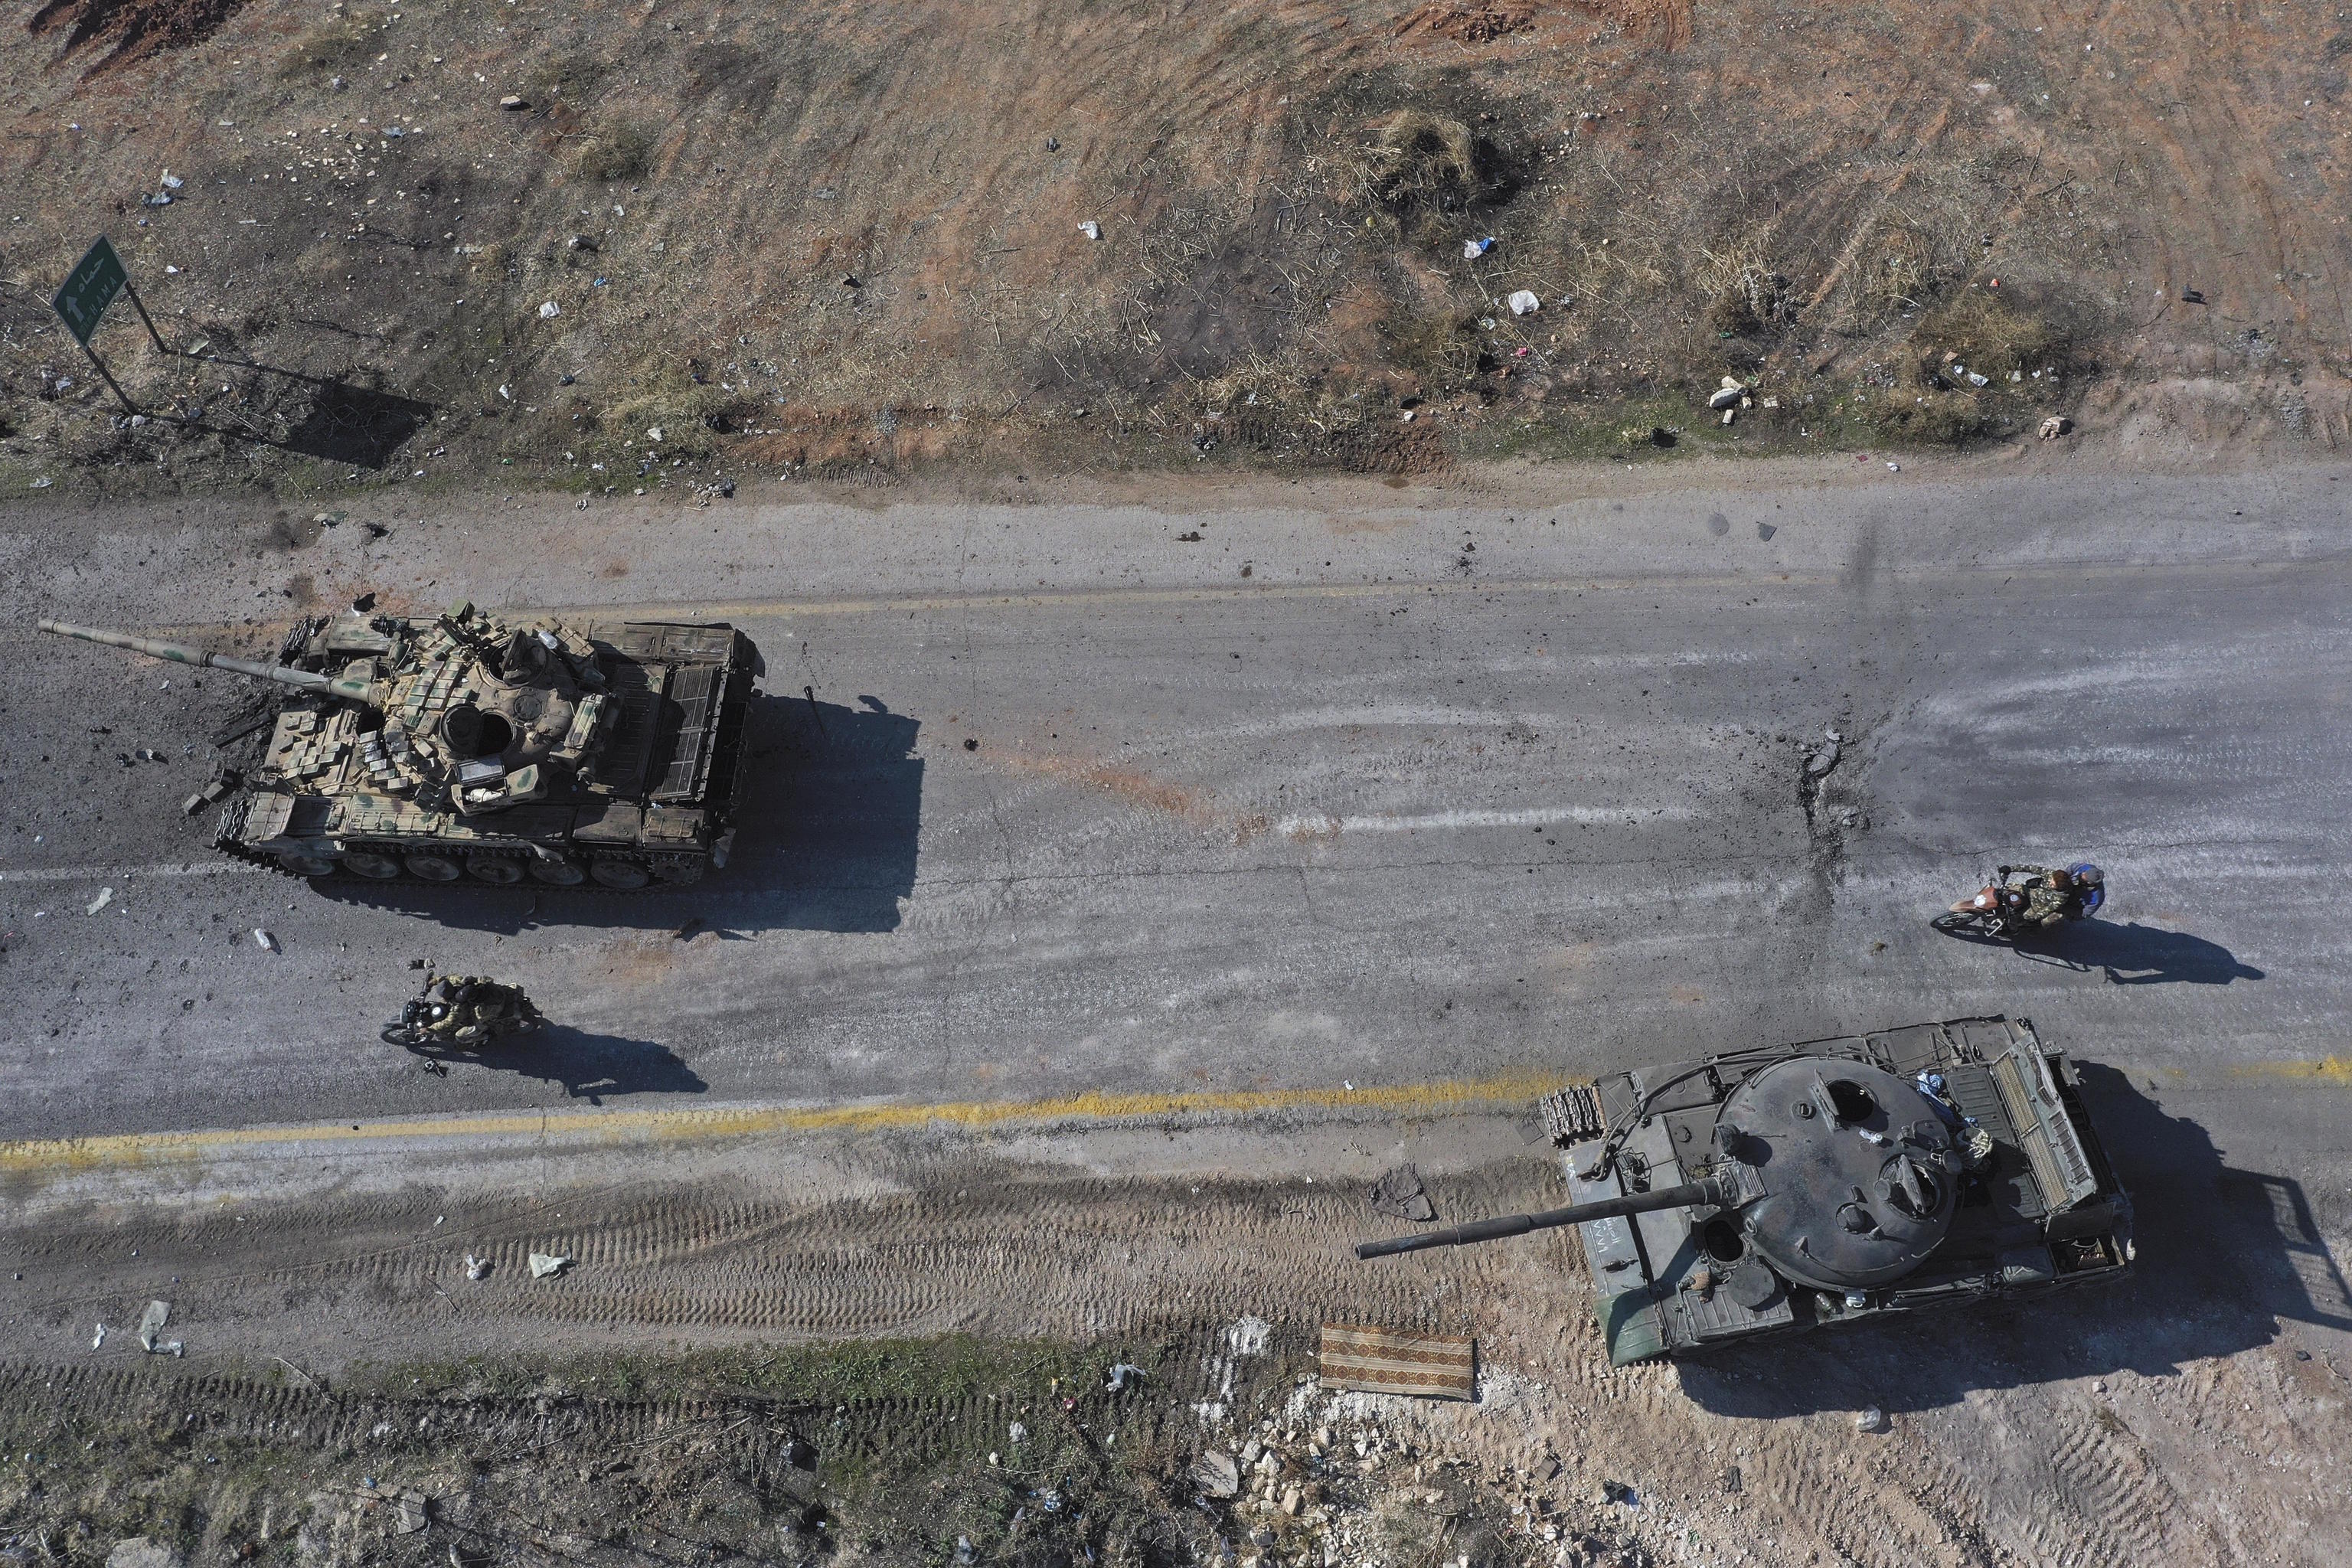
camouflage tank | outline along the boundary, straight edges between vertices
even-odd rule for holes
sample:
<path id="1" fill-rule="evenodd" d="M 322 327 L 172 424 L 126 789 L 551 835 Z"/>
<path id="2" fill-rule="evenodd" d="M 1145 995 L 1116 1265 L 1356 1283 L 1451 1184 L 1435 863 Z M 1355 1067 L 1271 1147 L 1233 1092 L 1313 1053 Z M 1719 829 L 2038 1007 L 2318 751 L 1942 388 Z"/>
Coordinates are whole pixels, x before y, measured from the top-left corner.
<path id="1" fill-rule="evenodd" d="M 306 623 L 288 638 L 278 663 L 239 659 L 170 643 L 40 620 L 41 630 L 267 680 L 288 689 L 263 759 L 225 806 L 215 842 L 229 854 L 308 878 L 342 875 L 380 881 L 589 884 L 617 891 L 691 881 L 728 858 L 742 779 L 742 734 L 761 657 L 747 637 L 727 625 L 638 622 L 567 624 L 530 611 L 498 616 L 460 602 L 437 617 L 344 616 Z"/>
<path id="2" fill-rule="evenodd" d="M 1616 1074 L 1540 1102 L 1574 1205 L 1358 1247 L 1365 1258 L 1577 1226 L 1597 1293 L 1597 1310 L 1612 1363 L 1686 1354 L 1751 1338 L 1990 1299 L 2034 1296 L 2125 1274 L 2134 1259 L 2130 1205 L 2093 1131 L 2068 1056 L 2044 1047 L 2027 1020 L 1993 1016 L 1918 1025 L 1861 1036 L 1739 1052 Z"/>

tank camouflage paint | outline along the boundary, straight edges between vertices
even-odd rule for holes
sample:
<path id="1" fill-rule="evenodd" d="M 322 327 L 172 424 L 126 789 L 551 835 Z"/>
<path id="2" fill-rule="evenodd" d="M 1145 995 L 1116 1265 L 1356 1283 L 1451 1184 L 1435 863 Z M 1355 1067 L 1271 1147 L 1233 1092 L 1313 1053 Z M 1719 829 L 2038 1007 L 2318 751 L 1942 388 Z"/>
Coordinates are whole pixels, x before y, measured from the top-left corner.
<path id="1" fill-rule="evenodd" d="M 344 616 L 298 626 L 275 663 L 238 659 L 187 647 L 41 620 L 39 629 L 266 680 L 287 689 L 263 760 L 225 805 L 215 842 L 227 853 L 306 877 L 349 876 L 381 881 L 587 884 L 620 891 L 692 881 L 728 859 L 743 778 L 742 734 L 761 660 L 752 642 L 727 624 L 565 622 L 534 612 L 488 613 L 462 602 L 438 616 Z"/>

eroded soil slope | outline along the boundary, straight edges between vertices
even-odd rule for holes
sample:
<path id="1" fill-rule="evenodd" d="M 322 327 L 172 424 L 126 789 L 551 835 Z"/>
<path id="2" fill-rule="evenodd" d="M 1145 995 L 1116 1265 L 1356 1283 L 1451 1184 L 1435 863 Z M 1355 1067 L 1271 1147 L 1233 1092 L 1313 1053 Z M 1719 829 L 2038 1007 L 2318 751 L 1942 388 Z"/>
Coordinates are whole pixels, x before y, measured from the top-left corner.
<path id="1" fill-rule="evenodd" d="M 0 414 L 10 471 L 96 464 L 227 477 L 400 478 L 509 459 L 601 489 L 695 465 L 866 474 L 946 454 L 1075 466 L 1276 460 L 1404 470 L 1495 449 L 1647 452 L 1658 426 L 1682 447 L 2020 437 L 2054 409 L 2140 439 L 2342 440 L 2347 339 L 2345 24 L 2331 6 L 1899 1 L 1854 6 L 1500 0 L 1293 0 L 1268 8 L 1037 0 L 977 8 L 928 0 L 782 9 L 659 3 L 181 7 L 18 0 L 21 63 L 0 91 Z M 120 419 L 45 300 L 99 230 L 121 246 L 171 342 L 328 378 L 323 384 L 155 354 L 124 309 L 101 337 L 137 397 L 195 423 Z M 1755 391 L 1728 429 L 1704 402 L 1729 374 Z"/>
<path id="2" fill-rule="evenodd" d="M 856 1195 L 766 1179 L 757 1148 L 724 1160 L 731 1174 L 677 1184 L 625 1179 L 509 1196 L 478 1176 L 379 1193 L 104 1212 L 52 1206 L 4 1236 L 21 1275 L 4 1298 L 0 1530 L 170 1531 L 214 1553 L 255 1542 L 277 1560 L 426 1561 L 360 1481 L 432 1496 L 460 1547 L 512 1561 L 615 1561 L 663 1541 L 680 1562 L 730 1551 L 785 1562 L 818 1554 L 827 1510 L 845 1561 L 947 1562 L 961 1533 L 994 1561 L 1208 1562 L 1230 1545 L 1267 1563 L 1808 1563 L 1890 1564 L 2335 1563 L 2347 1539 L 2345 1289 L 2294 1191 L 2189 1159 L 2137 1173 L 2144 1250 L 2134 1279 L 2075 1298 L 1753 1346 L 1705 1363 L 1610 1369 L 1594 1330 L 1582 1261 L 1566 1233 L 1362 1264 L 1348 1244 L 1399 1225 L 1371 1213 L 1358 1181 L 1092 1176 L 973 1149 Z M 1481 1398 L 1466 1405 L 1335 1395 L 1317 1383 L 1315 1329 L 1334 1321 L 1476 1335 Z M 1532 1152 L 1434 1182 L 1444 1217 L 1516 1212 L 1557 1202 L 1557 1182 Z M 1280 1450 L 1241 1500 L 1208 1506 L 1183 1478 L 1203 1447 L 1254 1459 L 1253 1438 Z M 186 1361 L 142 1356 L 129 1333 L 148 1300 L 169 1295 Z M 575 1259 L 555 1278 L 530 1277 L 532 1251 Z M 1854 1414 L 1874 1405 L 1892 1429 L 1857 1431 Z M 1145 1375 L 1108 1390 L 1118 1363 Z M 316 1552 L 288 1540 L 306 1518 Z"/>

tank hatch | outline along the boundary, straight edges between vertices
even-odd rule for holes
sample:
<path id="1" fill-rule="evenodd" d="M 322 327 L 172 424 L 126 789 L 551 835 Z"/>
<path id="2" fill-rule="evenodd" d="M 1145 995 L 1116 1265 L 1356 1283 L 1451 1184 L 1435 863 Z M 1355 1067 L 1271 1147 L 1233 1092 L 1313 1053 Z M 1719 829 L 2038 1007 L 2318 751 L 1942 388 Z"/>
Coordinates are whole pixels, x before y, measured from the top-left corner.
<path id="1" fill-rule="evenodd" d="M 1727 1101 L 1718 1125 L 1720 1148 L 1748 1170 L 1763 1194 L 1744 1207 L 1740 1222 L 1752 1245 L 1784 1276 L 1820 1289 L 1844 1291 L 1886 1283 L 1913 1270 L 1946 1237 L 1952 1222 L 1961 1163 L 1947 1125 L 1916 1087 L 1879 1068 L 1853 1059 L 1810 1057 L 1778 1063 L 1749 1078 Z"/>

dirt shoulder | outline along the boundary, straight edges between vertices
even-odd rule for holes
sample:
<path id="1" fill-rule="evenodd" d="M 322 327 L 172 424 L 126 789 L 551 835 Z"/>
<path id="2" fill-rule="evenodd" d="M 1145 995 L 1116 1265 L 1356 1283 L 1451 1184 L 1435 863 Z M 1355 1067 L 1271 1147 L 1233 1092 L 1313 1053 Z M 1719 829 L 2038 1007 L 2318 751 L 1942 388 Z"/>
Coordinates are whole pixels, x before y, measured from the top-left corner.
<path id="1" fill-rule="evenodd" d="M 1368 1208 L 1364 1175 L 1410 1150 L 1446 1219 L 1557 1202 L 1541 1149 L 1507 1148 L 1493 1120 L 1437 1118 L 1406 1128 L 1370 1119 L 745 1142 L 698 1152 L 541 1159 L 532 1186 L 446 1148 L 398 1181 L 321 1173 L 280 1198 L 193 1186 L 185 1199 L 26 1204 L 7 1235 L 5 1460 L 0 1463 L 0 1539 L 82 1563 L 133 1532 L 276 1561 L 637 1561 L 952 1562 L 961 1536 L 979 1560 L 1302 1563 L 1892 1563 L 2334 1562 L 2351 1535 L 2336 1472 L 2347 1449 L 2346 1310 L 2325 1249 L 2189 1140 L 2156 1136 L 2135 1189 L 2151 1217 L 2137 1277 L 2095 1298 L 1779 1342 L 1706 1363 L 1610 1369 L 1574 1240 L 1559 1235 L 1361 1264 L 1348 1244 L 1396 1226 Z M 1476 1337 L 1480 1374 L 1474 1404 L 1417 1403 L 1325 1389 L 1313 1354 L 1318 1324 L 1365 1321 Z M 148 1300 L 169 1298 L 184 1359 L 142 1355 L 131 1333 Z M 1203 1500 L 1190 1467 L 1209 1447 L 1245 1465 L 1242 1497 Z M 397 1492 L 423 1498 L 427 1529 L 402 1535 Z M 574 1260 L 553 1278 L 530 1276 L 533 1251 Z M 1887 1413 L 1889 1431 L 1856 1428 L 1866 1406 Z"/>
<path id="2" fill-rule="evenodd" d="M 761 472 L 879 482 L 940 461 L 1056 472 L 1185 468 L 1426 472 L 1472 456 L 1622 457 L 2026 440 L 2054 413 L 2149 451 L 2329 447 L 2347 439 L 2346 32 L 2334 16 L 2128 4 L 2085 16 L 2000 0 L 1811 9 L 1641 0 L 1542 6 L 1514 0 L 1316 0 L 1269 14 L 1179 8 L 1150 17 L 1048 0 L 1011 16 L 914 0 L 823 16 L 675 2 L 586 10 L 538 0 L 470 10 L 226 0 L 56 0 L 10 19 L 47 64 L 0 89 L 0 181 L 11 193 L 0 262 L 0 482 L 320 489 L 497 471 L 610 494 Z M 48 310 L 47 296 L 100 229 L 122 250 L 179 359 L 156 353 L 121 304 L 100 341 L 152 418 L 122 418 Z M 1747 398 L 1711 409 L 1726 375 Z"/>

